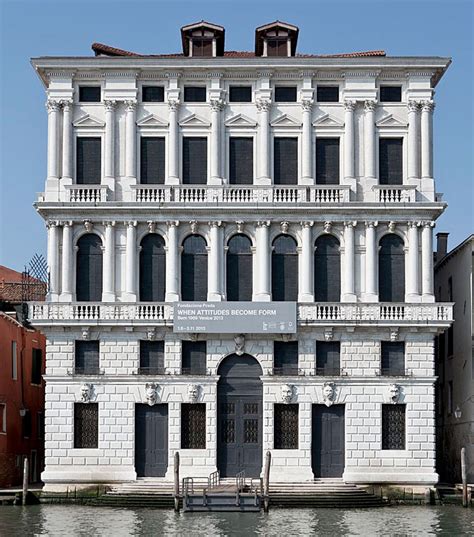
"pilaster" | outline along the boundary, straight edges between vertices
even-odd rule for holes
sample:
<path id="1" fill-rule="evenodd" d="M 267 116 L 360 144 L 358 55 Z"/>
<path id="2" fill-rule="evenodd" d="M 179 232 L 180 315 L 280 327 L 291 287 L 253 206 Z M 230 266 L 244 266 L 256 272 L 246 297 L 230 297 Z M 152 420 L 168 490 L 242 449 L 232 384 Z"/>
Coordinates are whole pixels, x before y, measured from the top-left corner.
<path id="1" fill-rule="evenodd" d="M 257 287 L 254 293 L 253 301 L 271 301 L 271 260 L 269 240 L 269 235 L 270 221 L 257 221 L 256 238 L 256 260 L 257 276 L 256 281 Z"/>
<path id="2" fill-rule="evenodd" d="M 74 293 L 73 278 L 73 221 L 64 221 L 62 224 L 62 270 L 61 279 L 62 285 L 61 294 L 58 301 L 65 302 L 72 302 Z"/>
<path id="3" fill-rule="evenodd" d="M 312 229 L 314 222 L 312 221 L 301 222 L 301 231 L 302 243 L 299 266 L 301 267 L 301 273 L 298 300 L 300 302 L 314 302 L 314 253 Z"/>
<path id="4" fill-rule="evenodd" d="M 180 250 L 178 242 L 178 231 L 179 221 L 167 221 L 168 231 L 168 244 L 166 250 L 166 287 L 165 302 L 171 302 L 178 301 L 180 298 Z"/>
<path id="5" fill-rule="evenodd" d="M 103 287 L 102 302 L 115 302 L 115 294 L 115 221 L 104 221 L 105 233 L 105 242 L 103 260 Z"/>

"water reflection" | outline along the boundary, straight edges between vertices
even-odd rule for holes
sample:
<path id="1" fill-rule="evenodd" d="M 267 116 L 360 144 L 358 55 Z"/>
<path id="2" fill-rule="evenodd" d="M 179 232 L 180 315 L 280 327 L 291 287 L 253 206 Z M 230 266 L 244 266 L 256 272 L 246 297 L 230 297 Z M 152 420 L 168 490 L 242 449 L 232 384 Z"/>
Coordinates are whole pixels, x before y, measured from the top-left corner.
<path id="1" fill-rule="evenodd" d="M 0 537 L 27 537 L 31 536 L 70 537 L 180 536 L 187 537 L 260 536 L 269 537 L 285 535 L 289 537 L 298 536 L 344 537 L 361 536 L 365 537 L 380 536 L 413 536 L 444 535 L 452 537 L 474 536 L 474 510 L 453 506 L 431 507 L 393 507 L 368 510 L 304 509 L 272 510 L 268 515 L 257 513 L 242 514 L 238 513 L 179 514 L 166 510 L 104 508 L 52 505 L 47 506 L 13 507 L 0 507 Z"/>

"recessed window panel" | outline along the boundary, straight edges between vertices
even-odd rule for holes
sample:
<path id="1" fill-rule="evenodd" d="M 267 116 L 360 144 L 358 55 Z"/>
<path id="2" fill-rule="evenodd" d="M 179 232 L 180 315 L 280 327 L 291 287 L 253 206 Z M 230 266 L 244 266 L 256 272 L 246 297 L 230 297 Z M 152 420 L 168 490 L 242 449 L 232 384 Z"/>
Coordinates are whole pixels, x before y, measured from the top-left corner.
<path id="1" fill-rule="evenodd" d="M 164 86 L 142 86 L 142 102 L 164 102 Z"/>
<path id="2" fill-rule="evenodd" d="M 339 102 L 339 86 L 317 86 L 317 102 Z"/>
<path id="3" fill-rule="evenodd" d="M 101 86 L 79 86 L 79 102 L 101 102 Z"/>

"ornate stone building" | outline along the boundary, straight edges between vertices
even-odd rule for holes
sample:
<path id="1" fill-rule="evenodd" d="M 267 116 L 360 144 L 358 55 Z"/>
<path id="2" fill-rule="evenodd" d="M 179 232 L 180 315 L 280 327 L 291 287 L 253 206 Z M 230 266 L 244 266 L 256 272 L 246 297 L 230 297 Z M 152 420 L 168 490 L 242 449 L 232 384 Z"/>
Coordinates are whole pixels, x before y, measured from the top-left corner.
<path id="1" fill-rule="evenodd" d="M 173 478 L 173 453 L 180 451 L 182 475 L 205 476 L 218 468 L 224 477 L 245 469 L 248 476 L 261 475 L 262 453 L 271 449 L 273 481 L 293 481 L 336 476 L 353 483 L 381 482 L 426 485 L 435 484 L 434 337 L 451 324 L 452 304 L 434 302 L 432 232 L 435 221 L 446 206 L 436 192 L 432 162 L 434 89 L 451 61 L 440 57 L 389 57 L 382 51 L 322 56 L 296 53 L 298 28 L 278 21 L 256 29 L 255 52 L 225 51 L 223 27 L 202 22 L 182 28 L 182 54 L 142 55 L 94 43 L 95 57 L 44 57 L 31 60 L 46 90 L 48 118 L 48 168 L 45 189 L 35 206 L 47 225 L 50 290 L 47 303 L 30 305 L 31 321 L 47 335 L 46 408 L 46 467 L 42 477 L 49 488 L 62 483 L 134 480 L 141 477 Z M 262 333 L 243 332 L 235 316 L 235 333 L 176 333 L 173 322 L 174 301 L 241 304 L 284 302 L 296 304 L 297 330 L 282 334 L 277 321 Z"/>

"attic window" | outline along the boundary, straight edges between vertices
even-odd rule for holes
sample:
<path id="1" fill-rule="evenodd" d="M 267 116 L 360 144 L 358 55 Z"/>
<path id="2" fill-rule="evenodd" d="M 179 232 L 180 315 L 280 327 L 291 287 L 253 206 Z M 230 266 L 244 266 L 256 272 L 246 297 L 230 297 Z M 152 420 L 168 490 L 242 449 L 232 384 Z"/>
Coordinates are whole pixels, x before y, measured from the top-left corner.
<path id="1" fill-rule="evenodd" d="M 213 57 L 213 40 L 208 38 L 192 38 L 192 57 Z"/>
<path id="2" fill-rule="evenodd" d="M 272 57 L 284 57 L 288 56 L 288 40 L 285 36 L 285 38 L 267 38 L 267 56 Z"/>

